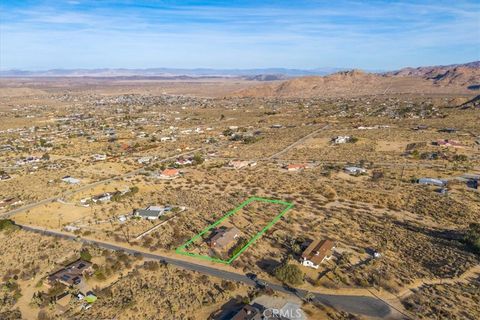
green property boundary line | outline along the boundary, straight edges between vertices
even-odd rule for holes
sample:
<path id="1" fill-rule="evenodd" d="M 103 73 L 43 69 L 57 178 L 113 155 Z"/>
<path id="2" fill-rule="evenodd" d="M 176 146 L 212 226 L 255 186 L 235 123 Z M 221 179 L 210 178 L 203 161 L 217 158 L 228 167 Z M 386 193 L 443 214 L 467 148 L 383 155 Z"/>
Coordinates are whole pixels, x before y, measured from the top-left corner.
<path id="1" fill-rule="evenodd" d="M 176 253 L 205 260 L 226 264 L 230 264 L 242 253 L 258 239 L 269 229 L 289 210 L 294 206 L 294 204 L 286 201 L 256 197 L 250 197 L 234 209 L 228 212 L 218 220 L 208 226 L 196 235 L 175 250 Z M 193 243 L 203 235 L 246 206 L 255 201 L 279 204 L 286 206 L 281 212 L 260 231 L 248 241 L 246 245 L 241 248 L 238 252 L 227 260 L 220 259 L 185 251 L 186 247 Z"/>

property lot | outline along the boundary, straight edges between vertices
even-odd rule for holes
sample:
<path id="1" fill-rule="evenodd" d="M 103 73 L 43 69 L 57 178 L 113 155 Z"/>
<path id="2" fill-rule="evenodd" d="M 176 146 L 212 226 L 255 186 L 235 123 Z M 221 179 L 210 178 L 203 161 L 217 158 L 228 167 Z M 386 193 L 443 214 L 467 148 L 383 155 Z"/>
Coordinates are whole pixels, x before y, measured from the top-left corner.
<path id="1" fill-rule="evenodd" d="M 180 247 L 176 249 L 177 253 L 217 262 L 229 264 L 258 239 L 282 217 L 287 211 L 293 207 L 292 203 L 277 200 L 254 197 L 248 199 L 214 223 L 210 225 Z M 259 221 L 268 221 L 275 210 L 277 212 L 268 224 L 264 225 Z"/>

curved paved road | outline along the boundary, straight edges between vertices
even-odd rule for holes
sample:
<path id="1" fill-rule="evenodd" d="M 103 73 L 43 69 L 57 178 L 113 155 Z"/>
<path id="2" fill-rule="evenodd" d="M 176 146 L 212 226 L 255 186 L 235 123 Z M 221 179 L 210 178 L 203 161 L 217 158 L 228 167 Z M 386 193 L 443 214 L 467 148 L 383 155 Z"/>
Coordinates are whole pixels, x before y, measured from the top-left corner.
<path id="1" fill-rule="evenodd" d="M 50 230 L 24 225 L 19 225 L 25 230 L 51 236 L 59 237 L 69 240 L 75 240 L 87 244 L 93 244 L 105 249 L 119 251 L 123 251 L 130 254 L 139 254 L 145 258 L 159 261 L 174 265 L 181 268 L 190 270 L 231 281 L 240 282 L 252 286 L 256 286 L 255 282 L 244 275 L 190 262 L 156 254 L 148 253 L 96 240 L 85 239 L 72 235 Z M 314 300 L 323 304 L 334 308 L 340 310 L 370 317 L 384 318 L 391 315 L 391 309 L 389 305 L 383 301 L 379 299 L 367 296 L 339 295 L 323 294 L 301 290 L 292 291 L 285 287 L 277 284 L 267 283 L 269 287 L 276 291 L 282 292 L 288 294 L 294 294 L 301 298 L 305 297 L 308 292 L 314 295 Z"/>

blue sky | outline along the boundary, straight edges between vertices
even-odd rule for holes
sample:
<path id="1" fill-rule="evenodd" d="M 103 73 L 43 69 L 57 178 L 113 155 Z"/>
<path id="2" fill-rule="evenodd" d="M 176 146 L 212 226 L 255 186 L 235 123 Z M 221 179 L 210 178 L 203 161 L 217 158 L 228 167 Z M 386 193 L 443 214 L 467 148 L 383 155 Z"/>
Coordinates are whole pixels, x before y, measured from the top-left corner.
<path id="1" fill-rule="evenodd" d="M 138 68 L 161 67 L 193 68 L 198 67 L 221 68 L 250 68 L 281 67 L 310 69 L 320 67 L 341 67 L 383 70 L 412 66 L 458 63 L 480 60 L 480 3 L 476 1 L 341 1 L 304 1 L 300 0 L 280 1 L 132 1 L 75 1 L 55 1 L 0 0 L 0 69 L 15 69 L 38 70 L 60 68 Z"/>

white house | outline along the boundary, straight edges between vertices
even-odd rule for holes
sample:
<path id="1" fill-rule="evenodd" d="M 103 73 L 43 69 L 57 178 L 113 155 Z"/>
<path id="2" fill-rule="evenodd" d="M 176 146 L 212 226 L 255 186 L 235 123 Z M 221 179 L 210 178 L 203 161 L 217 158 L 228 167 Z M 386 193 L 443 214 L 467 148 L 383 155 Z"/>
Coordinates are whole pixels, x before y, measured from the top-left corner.
<path id="1" fill-rule="evenodd" d="M 62 181 L 70 184 L 79 184 L 80 182 L 80 180 L 72 177 L 70 176 L 66 176 L 62 178 Z"/>
<path id="2" fill-rule="evenodd" d="M 349 136 L 337 136 L 332 139 L 332 142 L 335 144 L 341 144 L 346 143 L 352 138 Z"/>
<path id="3" fill-rule="evenodd" d="M 365 173 L 368 171 L 365 169 L 360 167 L 350 166 L 344 168 L 345 172 L 346 172 L 350 174 L 360 174 Z"/>
<path id="4" fill-rule="evenodd" d="M 93 160 L 96 161 L 105 161 L 107 159 L 107 155 L 105 154 L 94 154 L 92 157 Z"/>

